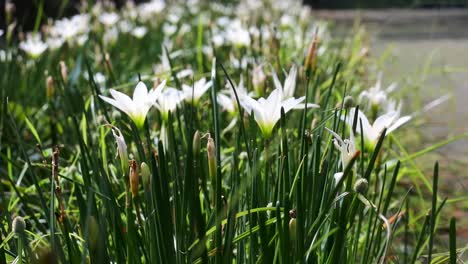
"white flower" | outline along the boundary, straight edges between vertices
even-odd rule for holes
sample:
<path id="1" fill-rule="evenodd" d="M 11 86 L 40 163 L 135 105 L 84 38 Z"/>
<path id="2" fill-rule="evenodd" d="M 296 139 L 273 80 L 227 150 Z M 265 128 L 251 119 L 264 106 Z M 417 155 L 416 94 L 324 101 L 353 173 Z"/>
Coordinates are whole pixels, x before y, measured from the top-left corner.
<path id="1" fill-rule="evenodd" d="M 122 168 L 127 169 L 128 165 L 128 161 L 127 146 L 124 138 L 120 130 L 116 127 L 112 126 L 112 128 L 111 130 L 114 137 L 116 141 L 117 145 L 118 154 L 121 160 L 122 166 Z"/>
<path id="2" fill-rule="evenodd" d="M 169 87 L 165 89 L 164 90 L 160 96 L 159 96 L 154 104 L 155 106 L 159 111 L 161 115 L 163 122 L 168 122 L 169 112 L 174 112 L 179 104 L 184 100 L 184 93 L 176 89 Z"/>
<path id="3" fill-rule="evenodd" d="M 230 23 L 225 35 L 227 37 L 228 41 L 237 46 L 249 46 L 250 44 L 250 35 L 248 29 L 243 27 L 241 24 L 240 20 L 235 20 Z"/>
<path id="4" fill-rule="evenodd" d="M 119 15 L 117 13 L 113 12 L 104 12 L 106 13 L 102 13 L 98 18 L 100 22 L 106 26 L 112 26 L 117 23 L 119 19 Z"/>
<path id="5" fill-rule="evenodd" d="M 170 36 L 174 34 L 177 30 L 177 25 L 169 23 L 165 23 L 163 26 L 163 31 L 166 36 Z"/>
<path id="6" fill-rule="evenodd" d="M 103 41 L 104 45 L 109 46 L 107 45 L 112 45 L 116 43 L 118 39 L 119 33 L 118 29 L 116 27 L 112 27 L 107 29 L 106 29 L 103 36 Z"/>
<path id="7" fill-rule="evenodd" d="M 294 96 L 294 93 L 296 86 L 297 68 L 294 64 L 291 68 L 289 73 L 287 77 L 284 82 L 284 85 L 281 84 L 277 75 L 274 70 L 272 70 L 273 78 L 275 86 L 276 89 L 280 89 L 282 92 L 283 99 L 286 99 Z"/>
<path id="8" fill-rule="evenodd" d="M 230 96 L 228 96 L 222 93 L 218 93 L 217 96 L 217 101 L 218 103 L 223 109 L 224 110 L 230 113 L 234 113 L 236 109 L 235 104 L 235 103 Z"/>
<path id="9" fill-rule="evenodd" d="M 326 128 L 334 137 L 333 141 L 335 146 L 340 152 L 341 154 L 342 168 L 345 169 L 348 164 L 353 157 L 354 157 L 357 152 L 355 142 L 354 134 L 351 128 L 350 131 L 350 137 L 349 139 L 345 139 L 343 140 L 338 134 L 331 130 L 327 128 Z"/>
<path id="10" fill-rule="evenodd" d="M 139 27 L 135 27 L 131 32 L 131 34 L 135 37 L 139 39 L 143 38 L 146 34 L 147 32 L 147 28 L 143 26 L 137 26 Z"/>
<path id="11" fill-rule="evenodd" d="M 373 124 L 371 124 L 365 114 L 359 110 L 357 117 L 358 118 L 356 127 L 356 131 L 363 134 L 366 143 L 371 144 L 370 146 L 374 146 L 379 138 L 383 130 L 386 128 L 386 135 L 388 135 L 399 127 L 411 120 L 412 116 L 409 115 L 401 117 L 398 111 L 392 111 L 377 117 Z M 351 127 L 353 125 L 356 108 L 352 108 L 345 119 L 347 124 Z M 362 123 L 362 127 L 363 131 L 361 131 L 360 120 Z"/>
<path id="12" fill-rule="evenodd" d="M 381 88 L 382 86 L 381 82 L 382 78 L 382 74 L 379 74 L 376 84 L 367 90 L 361 92 L 359 96 L 359 101 L 362 103 L 363 99 L 367 100 L 370 106 L 373 107 L 382 108 L 386 109 L 389 103 L 390 104 L 394 104 L 394 101 L 388 100 L 388 94 L 396 89 L 397 86 L 396 83 L 393 83 L 384 90 Z"/>
<path id="13" fill-rule="evenodd" d="M 86 14 L 80 14 L 74 16 L 70 18 L 65 18 L 55 21 L 54 24 L 50 30 L 50 36 L 54 38 L 61 39 L 68 42 L 72 44 L 75 43 L 81 44 L 83 38 L 87 40 L 87 34 L 89 31 L 89 23 L 90 17 Z"/>
<path id="14" fill-rule="evenodd" d="M 305 99 L 305 96 L 296 99 L 292 97 L 285 100 L 282 99 L 282 91 L 279 89 L 275 89 L 270 94 L 267 99 L 261 98 L 257 100 L 252 99 L 248 96 L 243 96 L 241 103 L 242 105 L 249 114 L 253 111 L 255 119 L 262 133 L 265 138 L 269 138 L 271 135 L 274 127 L 281 117 L 281 108 L 284 108 L 284 112 L 286 113 L 293 109 L 298 109 L 303 108 L 306 106 L 300 103 Z M 307 104 L 308 107 L 319 107 L 318 105 L 312 104 Z"/>
<path id="15" fill-rule="evenodd" d="M 136 87 L 133 94 L 133 99 L 128 96 L 127 95 L 113 89 L 110 89 L 110 93 L 114 99 L 100 95 L 100 98 L 106 102 L 114 106 L 127 114 L 132 120 L 138 128 L 142 128 L 144 124 L 147 114 L 149 110 L 161 93 L 161 91 L 165 85 L 165 81 L 164 81 L 155 89 L 154 89 L 149 92 L 146 86 L 143 82 L 139 82 Z"/>
<path id="16" fill-rule="evenodd" d="M 48 45 L 41 40 L 41 36 L 38 34 L 28 34 L 26 40 L 19 43 L 19 48 L 23 50 L 25 52 L 30 56 L 34 58 L 36 58 L 40 56 L 48 47 Z"/>
<path id="17" fill-rule="evenodd" d="M 51 50 L 53 50 L 57 49 L 61 47 L 65 41 L 63 38 L 59 37 L 48 37 L 46 41 L 48 46 L 49 46 Z"/>
<path id="18" fill-rule="evenodd" d="M 128 20 L 123 20 L 118 23 L 118 27 L 120 31 L 120 32 L 124 33 L 128 33 L 132 31 L 133 26 L 131 22 Z"/>
<path id="19" fill-rule="evenodd" d="M 211 87 L 212 83 L 211 81 L 206 82 L 206 78 L 202 78 L 194 83 L 193 87 L 185 84 L 182 85 L 185 101 L 194 105 L 195 106 L 197 106 L 200 99 L 203 94 Z"/>
<path id="20" fill-rule="evenodd" d="M 138 17 L 142 22 L 148 21 L 152 19 L 164 9 L 166 5 L 164 1 L 160 0 L 154 0 L 149 2 L 138 5 L 137 12 L 138 10 Z"/>
<path id="21" fill-rule="evenodd" d="M 229 82 L 227 83 L 226 84 L 226 89 L 217 94 L 217 101 L 219 105 L 223 108 L 223 110 L 227 111 L 232 114 L 236 112 L 237 106 L 237 102 L 235 94 Z M 249 96 L 252 97 L 254 93 L 247 93 L 247 91 L 244 85 L 243 77 L 241 76 L 238 84 L 233 83 L 237 94 L 238 98 L 241 99 L 245 96 Z"/>

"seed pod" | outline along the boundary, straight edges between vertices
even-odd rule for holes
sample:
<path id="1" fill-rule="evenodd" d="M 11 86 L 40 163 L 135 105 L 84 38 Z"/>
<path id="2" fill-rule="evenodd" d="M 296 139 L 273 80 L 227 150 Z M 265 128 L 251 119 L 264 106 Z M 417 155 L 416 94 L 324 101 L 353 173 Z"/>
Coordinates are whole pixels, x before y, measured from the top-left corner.
<path id="1" fill-rule="evenodd" d="M 145 190 L 149 189 L 151 181 L 151 172 L 149 166 L 144 162 L 142 162 L 140 166 L 142 178 L 144 189 L 145 187 Z"/>
<path id="2" fill-rule="evenodd" d="M 26 226 L 26 224 L 23 218 L 24 217 L 18 216 L 14 218 L 12 224 L 12 228 L 15 233 L 15 234 L 19 235 L 23 233 Z"/>
<path id="3" fill-rule="evenodd" d="M 315 69 L 316 65 L 317 57 L 318 43 L 319 45 L 317 30 L 313 39 L 308 48 L 304 64 L 305 71 L 307 71 Z"/>
<path id="4" fill-rule="evenodd" d="M 349 109 L 353 107 L 354 107 L 355 103 L 353 97 L 351 96 L 346 96 L 344 99 L 343 105 L 345 109 Z"/>
<path id="5" fill-rule="evenodd" d="M 54 94 L 54 82 L 52 76 L 49 75 L 46 80 L 46 94 L 47 98 L 52 98 Z"/>
<path id="6" fill-rule="evenodd" d="M 354 189 L 356 192 L 364 195 L 367 191 L 368 187 L 368 181 L 365 179 L 363 178 L 361 178 L 357 180 L 354 185 Z"/>
<path id="7" fill-rule="evenodd" d="M 100 240 L 99 235 L 99 226 L 97 221 L 95 217 L 90 215 L 89 217 L 88 215 L 87 221 L 89 232 L 89 237 L 90 247 L 95 250 L 97 249 L 99 240 Z"/>
<path id="8" fill-rule="evenodd" d="M 200 152 L 201 146 L 201 139 L 199 131 L 197 130 L 194 134 L 193 138 L 193 142 L 192 147 L 193 155 L 195 156 Z"/>
<path id="9" fill-rule="evenodd" d="M 134 198 L 135 197 L 138 195 L 138 189 L 139 179 L 137 163 L 135 160 L 131 160 L 130 163 L 130 190 Z"/>
<path id="10" fill-rule="evenodd" d="M 214 140 L 213 140 L 210 135 L 208 138 L 207 149 L 207 156 L 208 160 L 209 174 L 212 181 L 213 182 L 214 182 L 216 174 L 216 149 Z"/>
<path id="11" fill-rule="evenodd" d="M 295 218 L 291 218 L 289 222 L 289 234 L 291 242 L 295 242 L 296 240 L 296 222 L 297 222 Z"/>
<path id="12" fill-rule="evenodd" d="M 66 65 L 64 61 L 60 61 L 60 69 L 61 75 L 63 79 L 64 82 L 66 82 L 68 78 L 68 70 Z"/>

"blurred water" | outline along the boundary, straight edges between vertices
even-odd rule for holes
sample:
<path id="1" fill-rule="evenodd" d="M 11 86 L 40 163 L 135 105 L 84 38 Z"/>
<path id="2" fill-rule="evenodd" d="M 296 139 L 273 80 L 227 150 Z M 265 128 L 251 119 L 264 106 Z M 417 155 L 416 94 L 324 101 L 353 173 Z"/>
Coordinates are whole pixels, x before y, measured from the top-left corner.
<path id="1" fill-rule="evenodd" d="M 416 135 L 401 134 L 411 147 L 410 153 L 420 150 L 455 135 L 468 132 L 468 10 L 454 10 L 405 11 L 399 10 L 373 11 L 355 11 L 319 12 L 320 17 L 330 19 L 337 24 L 337 31 L 343 33 L 351 28 L 355 19 L 359 18 L 369 33 L 367 42 L 372 58 L 376 59 L 384 74 L 384 84 L 397 81 L 402 89 L 401 93 L 406 104 L 403 112 L 417 111 L 419 100 L 423 104 L 448 93 L 453 96 L 449 101 L 412 121 L 411 126 L 417 126 Z M 468 139 L 464 138 L 441 148 L 436 151 L 417 159 L 416 164 L 427 175 L 432 175 L 432 166 L 437 159 L 440 163 L 440 173 L 441 177 L 440 188 L 442 195 L 452 198 L 457 197 L 468 197 Z M 460 234 L 462 239 L 468 242 L 468 220 L 468 201 L 454 205 L 450 214 L 457 216 L 461 225 Z"/>
<path id="2" fill-rule="evenodd" d="M 405 97 L 406 106 L 405 110 L 416 110 L 413 102 L 419 99 L 423 102 L 428 102 L 433 99 L 448 93 L 452 94 L 453 98 L 440 107 L 432 110 L 424 116 L 424 123 L 420 126 L 419 130 L 430 144 L 454 135 L 468 131 L 468 10 L 460 9 L 452 10 L 399 10 L 365 11 L 319 11 L 317 16 L 334 21 L 339 35 L 349 31 L 355 20 L 359 19 L 369 33 L 367 42 L 372 57 L 376 59 L 384 73 L 384 82 L 390 82 L 397 81 L 403 89 L 414 89 Z M 462 140 L 441 149 L 444 159 L 449 157 L 461 162 L 468 161 L 468 140 Z M 419 84 L 417 89 L 410 85 L 415 82 Z M 383 57 L 387 59 L 378 60 Z"/>

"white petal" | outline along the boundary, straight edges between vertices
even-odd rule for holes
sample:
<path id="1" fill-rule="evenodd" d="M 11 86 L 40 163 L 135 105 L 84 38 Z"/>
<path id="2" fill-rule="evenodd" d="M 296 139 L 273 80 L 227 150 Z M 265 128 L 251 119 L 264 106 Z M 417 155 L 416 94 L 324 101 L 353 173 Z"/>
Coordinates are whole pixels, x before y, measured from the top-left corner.
<path id="1" fill-rule="evenodd" d="M 220 93 L 218 93 L 217 96 L 217 100 L 218 104 L 222 106 L 223 109 L 229 112 L 234 112 L 235 110 L 235 106 L 233 100 L 229 97 L 224 94 Z"/>
<path id="2" fill-rule="evenodd" d="M 343 172 L 339 172 L 334 174 L 335 186 L 336 186 L 343 176 L 344 175 Z"/>
<path id="3" fill-rule="evenodd" d="M 149 93 L 150 102 L 153 104 L 155 103 L 158 98 L 162 95 L 162 91 L 164 88 L 166 84 L 166 80 L 164 80 L 154 89 L 152 89 Z"/>
<path id="4" fill-rule="evenodd" d="M 329 134 L 330 133 L 338 140 L 341 145 L 345 144 L 344 143 L 341 137 L 335 132 L 331 130 L 326 127 L 325 128 L 328 132 L 329 130 Z"/>
<path id="5" fill-rule="evenodd" d="M 387 134 L 391 133 L 393 131 L 399 127 L 406 123 L 410 120 L 411 120 L 412 116 L 404 116 L 400 118 L 393 124 L 387 129 Z"/>
<path id="6" fill-rule="evenodd" d="M 124 104 L 119 102 L 114 99 L 100 95 L 98 96 L 104 101 L 112 105 L 117 108 L 126 113 L 128 113 L 128 109 Z"/>
<path id="7" fill-rule="evenodd" d="M 285 99 L 293 96 L 294 94 L 295 89 L 296 85 L 297 69 L 297 68 L 294 64 L 290 70 L 289 74 L 285 81 L 283 89 L 283 98 Z"/>
<path id="8" fill-rule="evenodd" d="M 305 96 L 298 98 L 297 99 L 292 97 L 287 99 L 286 100 L 282 102 L 282 106 L 284 109 L 285 113 L 289 112 L 290 110 L 295 108 L 297 106 L 304 100 L 305 100 Z"/>
<path id="9" fill-rule="evenodd" d="M 148 94 L 148 90 L 146 86 L 143 82 L 139 81 L 134 91 L 133 96 L 133 100 L 134 104 L 138 107 L 145 104 L 149 101 Z"/>
<path id="10" fill-rule="evenodd" d="M 272 68 L 273 82 L 274 80 L 275 89 L 279 89 L 282 90 L 283 88 L 281 82 L 280 82 L 278 77 L 276 73 L 273 68 L 274 67 L 270 67 Z"/>
<path id="11" fill-rule="evenodd" d="M 389 112 L 377 118 L 374 123 L 372 127 L 373 127 L 373 129 L 379 133 L 385 128 L 389 128 L 393 123 L 398 116 L 398 113 L 396 112 Z"/>
<path id="12" fill-rule="evenodd" d="M 313 108 L 319 108 L 321 107 L 317 104 L 310 103 L 302 104 L 303 103 L 299 104 L 292 108 L 295 109 L 304 109 L 306 106 L 306 104 L 308 109 Z"/>

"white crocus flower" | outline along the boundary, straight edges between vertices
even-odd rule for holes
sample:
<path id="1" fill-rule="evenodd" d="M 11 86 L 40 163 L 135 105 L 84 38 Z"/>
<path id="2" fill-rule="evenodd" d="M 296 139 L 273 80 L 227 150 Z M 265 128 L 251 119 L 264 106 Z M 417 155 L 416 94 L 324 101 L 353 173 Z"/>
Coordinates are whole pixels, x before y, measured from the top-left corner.
<path id="1" fill-rule="evenodd" d="M 361 92 L 359 96 L 359 102 L 367 101 L 369 105 L 372 109 L 383 109 L 388 108 L 388 104 L 393 104 L 394 102 L 388 99 L 388 94 L 395 90 L 397 86 L 394 82 L 385 89 L 382 89 L 382 74 L 380 74 L 375 85 L 367 90 Z"/>
<path id="2" fill-rule="evenodd" d="M 351 160 L 358 152 L 356 148 L 356 145 L 353 131 L 350 128 L 350 137 L 349 139 L 345 139 L 343 140 L 338 134 L 331 130 L 327 128 L 326 128 L 333 136 L 334 137 L 333 141 L 335 146 L 340 152 L 341 159 L 342 165 L 342 169 L 344 170 Z M 335 186 L 340 181 L 344 174 L 343 172 L 338 172 L 334 174 Z"/>
<path id="3" fill-rule="evenodd" d="M 351 130 L 349 139 L 345 139 L 343 140 L 338 134 L 331 130 L 327 128 L 326 128 L 333 136 L 334 137 L 333 141 L 336 148 L 340 151 L 341 155 L 341 160 L 343 169 L 345 169 L 348 164 L 352 158 L 356 155 L 357 151 L 355 141 L 354 134 L 352 130 L 353 129 L 349 129 Z"/>
<path id="4" fill-rule="evenodd" d="M 159 96 L 154 104 L 155 106 L 159 111 L 161 115 L 163 122 L 168 122 L 169 112 L 174 112 L 179 104 L 184 100 L 184 96 L 183 92 L 171 87 L 169 87 L 165 89 L 164 90 L 160 96 Z"/>
<path id="5" fill-rule="evenodd" d="M 226 31 L 225 35 L 230 43 L 232 44 L 240 47 L 245 46 L 249 46 L 251 43 L 250 35 L 248 29 L 243 27 L 240 20 L 234 20 L 229 26 Z"/>
<path id="6" fill-rule="evenodd" d="M 66 41 L 71 44 L 77 43 L 80 44 L 80 39 L 87 39 L 87 35 L 89 31 L 89 24 L 90 18 L 88 14 L 80 14 L 74 16 L 70 18 L 65 18 L 58 20 L 56 20 L 50 30 L 50 35 L 51 37 L 63 39 L 63 41 Z"/>
<path id="7" fill-rule="evenodd" d="M 41 36 L 38 34 L 28 34 L 27 37 L 26 41 L 23 41 L 19 43 L 19 48 L 21 49 L 33 58 L 36 58 L 40 56 L 48 47 L 48 45 L 41 40 Z"/>
<path id="8" fill-rule="evenodd" d="M 219 105 L 223 108 L 223 110 L 228 112 L 231 114 L 235 114 L 235 112 L 237 108 L 237 102 L 235 94 L 229 82 L 227 83 L 226 84 L 226 89 L 217 94 L 217 101 Z M 243 98 L 244 96 L 248 96 L 252 97 L 254 93 L 247 93 L 247 91 L 244 85 L 243 77 L 241 76 L 238 84 L 236 85 L 234 82 L 234 87 L 239 99 Z"/>
<path id="9" fill-rule="evenodd" d="M 118 21 L 119 20 L 119 16 L 117 13 L 113 12 L 106 12 L 104 13 L 100 14 L 98 18 L 100 22 L 106 26 L 111 26 L 115 25 Z"/>
<path id="10" fill-rule="evenodd" d="M 120 157 L 121 161 L 122 169 L 127 169 L 128 167 L 128 159 L 127 146 L 124 138 L 123 135 L 120 130 L 116 127 L 112 126 L 111 130 L 114 137 L 116 141 L 117 145 L 118 156 Z"/>
<path id="11" fill-rule="evenodd" d="M 146 34 L 148 30 L 147 29 L 146 27 L 142 26 L 137 26 L 139 27 L 135 27 L 131 32 L 131 36 L 132 35 L 137 38 L 139 39 L 143 38 Z"/>
<path id="12" fill-rule="evenodd" d="M 275 86 L 276 89 L 280 89 L 282 92 L 283 99 L 285 99 L 293 97 L 296 86 L 297 70 L 297 66 L 293 65 L 290 70 L 288 75 L 284 82 L 284 84 L 282 85 L 277 75 L 273 69 L 272 70 L 273 78 Z"/>
<path id="13" fill-rule="evenodd" d="M 285 113 L 286 113 L 293 109 L 299 109 L 305 107 L 305 105 L 300 103 L 305 100 L 305 96 L 296 99 L 292 97 L 285 100 L 283 100 L 282 95 L 282 91 L 279 89 L 275 89 L 270 94 L 267 99 L 261 98 L 257 100 L 252 99 L 248 96 L 243 96 L 241 103 L 242 105 L 249 114 L 253 111 L 255 119 L 262 133 L 265 138 L 269 138 L 272 134 L 274 127 L 281 117 L 281 108 L 283 108 Z M 308 104 L 307 107 L 319 107 L 318 105 L 314 104 Z"/>
<path id="14" fill-rule="evenodd" d="M 224 134 L 230 130 L 234 127 L 237 121 L 237 117 L 236 113 L 237 109 L 237 102 L 235 94 L 232 88 L 229 83 L 226 83 L 226 90 L 222 91 L 217 94 L 217 101 L 224 111 L 227 111 L 232 118 L 231 121 L 225 129 L 223 129 L 222 134 Z M 248 93 L 244 85 L 243 77 L 241 76 L 238 85 L 234 84 L 235 89 L 239 100 L 245 96 L 253 96 L 254 92 Z"/>
<path id="15" fill-rule="evenodd" d="M 371 124 L 365 114 L 359 110 L 358 110 L 356 130 L 359 133 L 363 133 L 364 138 L 367 144 L 373 147 L 377 142 L 383 130 L 386 128 L 386 134 L 389 134 L 404 124 L 411 120 L 412 116 L 409 115 L 401 117 L 398 111 L 392 111 L 377 117 L 373 124 Z M 356 108 L 352 108 L 345 119 L 348 125 L 352 126 L 354 122 L 354 119 Z M 362 123 L 362 127 L 363 131 L 361 131 L 360 120 Z"/>
<path id="16" fill-rule="evenodd" d="M 167 87 L 163 92 L 158 98 L 155 104 L 155 106 L 159 111 L 161 115 L 162 123 L 160 134 L 160 139 L 163 144 L 164 150 L 167 150 L 169 146 L 169 141 L 167 129 L 167 123 L 169 119 L 169 113 L 173 113 L 177 108 L 184 100 L 184 94 L 183 92 L 171 87 Z"/>
<path id="17" fill-rule="evenodd" d="M 182 85 L 184 96 L 185 101 L 192 104 L 192 105 L 197 106 L 200 99 L 206 91 L 210 88 L 212 84 L 211 80 L 207 82 L 205 77 L 193 83 L 193 87 L 185 84 Z"/>
<path id="18" fill-rule="evenodd" d="M 142 128 L 144 124 L 147 114 L 149 110 L 161 93 L 161 91 L 165 85 L 165 80 L 156 88 L 148 92 L 146 85 L 140 81 L 137 85 L 134 91 L 133 95 L 133 99 L 125 94 L 110 88 L 110 92 L 113 98 L 111 98 L 100 95 L 100 98 L 106 102 L 114 106 L 120 110 L 126 113 L 132 120 L 138 128 Z"/>

